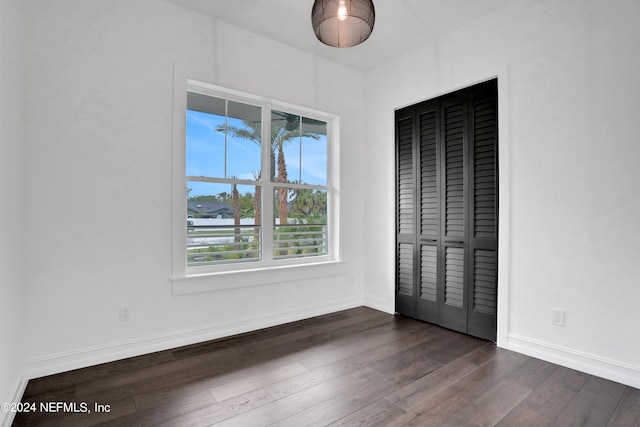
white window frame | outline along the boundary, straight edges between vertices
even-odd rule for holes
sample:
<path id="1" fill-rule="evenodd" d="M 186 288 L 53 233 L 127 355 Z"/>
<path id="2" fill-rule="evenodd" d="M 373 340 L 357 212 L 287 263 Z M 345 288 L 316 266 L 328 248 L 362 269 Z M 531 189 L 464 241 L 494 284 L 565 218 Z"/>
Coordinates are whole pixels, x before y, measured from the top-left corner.
<path id="1" fill-rule="evenodd" d="M 224 275 L 229 276 L 241 273 L 254 274 L 262 279 L 257 282 L 269 282 L 269 274 L 263 275 L 267 271 L 279 271 L 283 268 L 294 268 L 297 272 L 291 277 L 305 276 L 304 270 L 309 269 L 310 275 L 318 275 L 318 269 L 327 273 L 338 274 L 341 268 L 336 269 L 335 263 L 340 260 L 339 229 L 339 188 L 338 183 L 339 173 L 339 116 L 263 97 L 256 96 L 241 92 L 190 79 L 180 82 L 176 79 L 174 83 L 173 139 L 172 174 L 173 179 L 172 210 L 172 278 L 174 284 L 185 279 Z M 327 122 L 327 186 L 297 184 L 283 184 L 288 187 L 311 188 L 315 189 L 320 187 L 327 192 L 327 255 L 323 255 L 286 259 L 273 260 L 273 221 L 274 215 L 273 196 L 275 188 L 284 185 L 270 181 L 270 150 L 262 148 L 261 169 L 263 173 L 258 181 L 237 182 L 243 185 L 260 185 L 262 189 L 262 210 L 261 231 L 262 253 L 261 260 L 242 263 L 223 264 L 203 267 L 187 267 L 187 213 L 186 204 L 187 200 L 186 149 L 186 126 L 187 92 L 193 92 L 258 106 L 262 108 L 262 141 L 269 141 L 270 126 L 263 124 L 270 123 L 272 109 Z M 226 289 L 238 286 L 238 280 L 227 280 L 227 284 L 215 288 Z M 217 183 L 231 180 L 215 179 Z M 174 285 L 174 294 L 180 294 L 176 290 Z"/>

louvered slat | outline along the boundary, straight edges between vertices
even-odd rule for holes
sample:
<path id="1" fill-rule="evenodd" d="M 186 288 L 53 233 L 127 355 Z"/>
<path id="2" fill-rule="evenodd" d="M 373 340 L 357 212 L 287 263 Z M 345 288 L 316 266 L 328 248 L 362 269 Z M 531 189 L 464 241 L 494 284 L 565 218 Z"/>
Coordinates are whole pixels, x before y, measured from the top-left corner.
<path id="1" fill-rule="evenodd" d="M 421 291 L 420 298 L 432 301 L 437 301 L 437 247 L 429 245 L 422 245 L 421 250 Z"/>
<path id="2" fill-rule="evenodd" d="M 473 294 L 474 296 L 473 309 L 480 312 L 495 315 L 496 307 L 496 252 L 492 250 L 484 250 L 478 249 L 474 251 L 474 273 Z"/>
<path id="3" fill-rule="evenodd" d="M 474 165 L 474 195 L 473 199 L 474 205 L 474 238 L 496 238 L 496 179 L 495 175 L 496 141 L 496 119 L 495 104 L 491 98 L 479 98 L 474 101 L 473 106 Z"/>
<path id="4" fill-rule="evenodd" d="M 447 247 L 445 251 L 445 304 L 451 305 L 457 307 L 463 307 L 464 272 L 464 249 L 456 247 Z"/>
<path id="5" fill-rule="evenodd" d="M 463 137 L 463 109 L 462 104 L 456 104 L 445 108 L 444 115 L 445 126 L 444 130 L 445 160 L 445 235 L 448 237 L 458 237 L 462 238 L 464 235 L 464 160 Z"/>
<path id="6" fill-rule="evenodd" d="M 410 296 L 413 296 L 413 245 L 406 243 L 400 243 L 398 253 L 398 272 L 397 276 L 398 284 L 398 293 Z"/>
<path id="7" fill-rule="evenodd" d="M 413 165 L 412 134 L 412 121 L 410 118 L 398 121 L 398 228 L 400 233 L 412 233 L 414 229 L 414 188 Z"/>
<path id="8" fill-rule="evenodd" d="M 438 203 L 436 141 L 436 115 L 435 111 L 430 111 L 420 115 L 420 174 L 421 196 L 421 234 L 426 235 L 435 235 L 439 232 L 438 215 Z"/>

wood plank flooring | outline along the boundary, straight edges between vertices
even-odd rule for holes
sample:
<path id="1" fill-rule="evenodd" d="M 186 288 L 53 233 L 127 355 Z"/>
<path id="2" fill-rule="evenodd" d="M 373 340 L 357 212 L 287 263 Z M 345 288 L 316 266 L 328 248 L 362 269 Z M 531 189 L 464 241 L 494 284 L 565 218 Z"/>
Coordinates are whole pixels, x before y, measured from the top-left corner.
<path id="1" fill-rule="evenodd" d="M 640 390 L 498 348 L 494 344 L 414 320 L 361 307 L 228 338 L 184 347 L 32 380 L 28 385 L 22 402 L 37 404 L 37 412 L 17 414 L 13 426 L 296 426 L 536 426 L 640 426 Z M 63 407 L 50 413 L 40 410 L 40 403 L 75 403 L 78 413 L 72 413 Z M 109 411 L 95 412 L 95 403 L 109 406 Z"/>

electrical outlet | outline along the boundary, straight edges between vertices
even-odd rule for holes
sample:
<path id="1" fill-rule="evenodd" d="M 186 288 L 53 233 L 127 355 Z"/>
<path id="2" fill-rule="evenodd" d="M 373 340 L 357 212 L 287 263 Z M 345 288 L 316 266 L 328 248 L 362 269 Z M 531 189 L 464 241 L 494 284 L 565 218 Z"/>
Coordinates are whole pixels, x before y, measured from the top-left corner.
<path id="1" fill-rule="evenodd" d="M 121 305 L 119 308 L 119 317 L 120 321 L 127 321 L 131 319 L 131 307 L 127 305 Z"/>
<path id="2" fill-rule="evenodd" d="M 552 312 L 552 324 L 556 326 L 564 327 L 565 326 L 566 314 L 564 310 L 557 309 L 553 309 Z"/>

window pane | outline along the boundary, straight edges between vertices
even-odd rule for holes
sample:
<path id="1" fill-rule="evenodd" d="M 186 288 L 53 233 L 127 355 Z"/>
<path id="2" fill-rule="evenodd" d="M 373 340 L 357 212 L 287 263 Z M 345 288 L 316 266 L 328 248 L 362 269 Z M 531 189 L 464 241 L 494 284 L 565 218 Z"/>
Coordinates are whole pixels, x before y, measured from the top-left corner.
<path id="1" fill-rule="evenodd" d="M 260 171 L 261 159 L 260 149 L 261 139 L 261 107 L 226 100 L 196 93 L 188 92 L 187 97 L 186 146 L 186 175 L 191 176 L 201 176 L 217 178 L 234 178 L 249 180 L 256 179 Z"/>
<path id="2" fill-rule="evenodd" d="M 187 110 L 186 117 L 186 175 L 191 176 L 224 177 L 224 170 L 225 148 L 224 135 L 215 130 L 220 126 L 224 126 L 225 120 L 224 115 L 221 116 L 193 110 Z"/>
<path id="3" fill-rule="evenodd" d="M 261 160 L 261 108 L 259 107 L 232 101 L 228 101 L 228 121 L 227 148 L 227 178 L 237 177 L 238 179 L 253 180 L 258 176 L 260 170 Z"/>
<path id="4" fill-rule="evenodd" d="M 187 265 L 191 267 L 242 262 L 259 261 L 261 257 L 260 207 L 255 202 L 260 196 L 260 186 L 252 186 L 210 183 L 188 181 L 187 215 Z"/>
<path id="5" fill-rule="evenodd" d="M 275 167 L 271 181 L 280 182 L 302 183 L 327 186 L 327 126 L 326 122 L 312 119 L 280 111 L 272 110 L 272 118 L 271 137 L 273 150 L 272 154 Z"/>
<path id="6" fill-rule="evenodd" d="M 300 116 L 287 113 L 275 110 L 272 110 L 271 119 L 271 135 L 272 157 L 272 165 L 273 169 L 271 178 L 273 182 L 298 182 L 300 178 Z"/>
<path id="7" fill-rule="evenodd" d="M 327 124 L 324 122 L 304 117 L 302 117 L 302 124 L 301 131 L 302 135 L 301 144 L 301 175 L 300 182 L 307 184 L 320 185 L 327 186 Z"/>
<path id="8" fill-rule="evenodd" d="M 328 255 L 327 212 L 327 191 L 279 187 L 274 190 L 274 220 L 273 255 L 274 259 L 294 258 L 324 255 Z"/>

